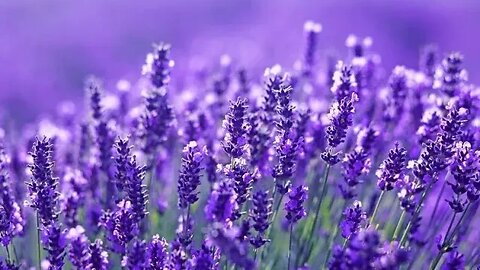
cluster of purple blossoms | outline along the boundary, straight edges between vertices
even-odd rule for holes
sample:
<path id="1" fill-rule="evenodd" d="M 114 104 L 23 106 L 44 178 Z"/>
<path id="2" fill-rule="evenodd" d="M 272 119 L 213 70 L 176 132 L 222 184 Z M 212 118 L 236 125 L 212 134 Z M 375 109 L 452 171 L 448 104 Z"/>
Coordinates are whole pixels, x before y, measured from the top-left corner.
<path id="1" fill-rule="evenodd" d="M 423 53 L 419 69 L 396 66 L 390 76 L 384 73 L 380 56 L 372 51 L 372 38 L 358 38 L 352 35 L 347 38 L 347 57 L 330 57 L 325 67 L 317 62 L 321 24 L 309 21 L 304 25 L 305 50 L 291 68 L 275 65 L 256 76 L 257 68 L 240 65 L 234 57 L 223 55 L 219 64 L 213 61 L 197 69 L 192 76 L 183 74 L 184 66 L 172 84 L 171 73 L 174 63 L 170 56 L 170 44 L 160 43 L 149 53 L 138 83 L 121 80 L 113 92 L 92 77 L 86 84 L 88 107 L 84 110 L 61 105 L 60 114 L 27 127 L 13 139 L 0 130 L 0 240 L 4 248 L 1 252 L 0 269 L 27 269 L 38 263 L 38 268 L 53 270 L 69 268 L 93 270 L 124 269 L 154 270 L 285 269 L 453 269 L 474 268 L 480 266 L 480 249 L 472 248 L 479 239 L 475 232 L 480 202 L 480 94 L 477 86 L 467 81 L 462 57 L 455 52 L 438 64 L 438 50 L 430 47 Z M 26 199 L 25 206 L 17 202 Z"/>

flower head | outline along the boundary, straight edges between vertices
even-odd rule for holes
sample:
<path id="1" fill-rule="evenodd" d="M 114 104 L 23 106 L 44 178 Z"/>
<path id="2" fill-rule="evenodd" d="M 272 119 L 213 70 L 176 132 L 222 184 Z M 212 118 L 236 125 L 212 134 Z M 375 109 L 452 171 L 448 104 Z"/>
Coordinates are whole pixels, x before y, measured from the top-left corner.
<path id="1" fill-rule="evenodd" d="M 154 49 L 152 53 L 147 54 L 146 62 L 142 69 L 142 74 L 146 75 L 149 79 L 151 83 L 154 87 L 159 88 L 163 86 L 168 85 L 170 81 L 170 76 L 171 70 L 174 65 L 174 61 L 170 59 L 170 53 L 171 45 L 164 43 L 154 44 L 153 47 Z"/>
<path id="2" fill-rule="evenodd" d="M 198 199 L 198 193 L 196 190 L 200 183 L 200 173 L 202 169 L 201 164 L 204 157 L 202 152 L 198 145 L 196 141 L 190 141 L 185 147 L 183 151 L 182 164 L 179 177 L 178 184 L 178 189 L 179 199 L 178 206 L 181 208 L 186 208 L 190 205 L 195 203 Z"/>
<path id="3" fill-rule="evenodd" d="M 306 212 L 303 203 L 306 201 L 308 192 L 308 187 L 300 185 L 291 190 L 288 195 L 289 196 L 289 200 L 285 205 L 286 217 L 289 223 L 289 224 L 293 224 L 297 222 L 306 215 Z"/>

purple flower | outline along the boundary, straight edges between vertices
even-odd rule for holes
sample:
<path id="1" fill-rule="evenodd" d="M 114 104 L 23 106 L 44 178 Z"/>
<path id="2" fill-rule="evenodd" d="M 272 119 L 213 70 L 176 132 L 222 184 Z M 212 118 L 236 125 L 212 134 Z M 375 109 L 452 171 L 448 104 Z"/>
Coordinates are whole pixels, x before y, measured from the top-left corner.
<path id="1" fill-rule="evenodd" d="M 371 154 L 375 144 L 380 136 L 380 131 L 375 128 L 371 126 L 370 126 L 362 128 L 359 132 L 358 132 L 356 145 L 357 144 L 364 152 Z"/>
<path id="2" fill-rule="evenodd" d="M 115 182 L 116 186 L 119 191 L 123 191 L 124 187 L 128 180 L 128 164 L 131 154 L 131 150 L 132 146 L 129 146 L 129 142 L 128 139 L 123 139 L 119 138 L 115 143 L 114 147 L 115 147 L 117 154 L 115 158 L 114 157 L 116 170 L 115 175 Z"/>
<path id="3" fill-rule="evenodd" d="M 394 242 L 390 243 L 385 243 L 383 247 L 379 249 L 381 254 L 374 263 L 375 269 L 387 270 L 392 269 L 398 269 L 404 264 L 408 261 L 408 252 L 405 248 L 401 248 L 398 242 Z"/>
<path id="4" fill-rule="evenodd" d="M 346 208 L 343 214 L 344 219 L 340 222 L 341 233 L 344 238 L 349 239 L 354 236 L 358 233 L 362 225 L 366 220 L 366 212 L 362 209 L 362 205 L 360 201 L 354 201 L 351 207 Z"/>
<path id="5" fill-rule="evenodd" d="M 12 238 L 22 233 L 25 224 L 20 207 L 15 200 L 14 195 L 10 186 L 11 184 L 8 173 L 8 162 L 9 158 L 4 151 L 2 142 L 0 137 L 0 208 L 0 240 L 3 246 L 7 246 L 12 242 Z"/>
<path id="6" fill-rule="evenodd" d="M 479 173 L 478 153 L 472 152 L 470 143 L 466 142 L 459 142 L 457 145 L 456 153 L 450 170 L 454 178 L 455 182 L 450 182 L 448 183 L 452 188 L 454 195 L 453 199 L 447 201 L 452 209 L 453 210 L 458 213 L 463 212 L 468 199 L 471 202 L 475 202 L 480 197 L 480 190 L 475 185 L 475 181 Z M 466 198 L 461 197 L 466 193 Z"/>
<path id="7" fill-rule="evenodd" d="M 329 147 L 334 148 L 340 144 L 344 142 L 347 134 L 347 129 L 351 126 L 353 122 L 352 118 L 355 111 L 354 105 L 358 101 L 358 97 L 356 93 L 353 93 L 345 97 L 340 100 L 333 103 L 330 109 L 329 116 L 330 122 L 326 130 L 326 136 Z"/>
<path id="8" fill-rule="evenodd" d="M 188 257 L 183 245 L 177 241 L 172 241 L 170 249 L 169 264 L 167 269 L 178 270 L 182 270 L 186 269 Z"/>
<path id="9" fill-rule="evenodd" d="M 291 190 L 288 194 L 290 200 L 285 204 L 286 218 L 289 224 L 293 224 L 297 222 L 307 214 L 303 205 L 303 204 L 307 198 L 308 191 L 308 187 L 300 185 Z"/>
<path id="10" fill-rule="evenodd" d="M 14 263 L 7 260 L 1 260 L 0 263 L 0 270 L 20 270 L 20 266 L 14 264 Z"/>
<path id="11" fill-rule="evenodd" d="M 439 59 L 438 51 L 438 47 L 434 45 L 431 44 L 426 46 L 422 49 L 419 66 L 420 70 L 426 75 L 432 79 L 434 75 L 437 68 L 438 63 Z"/>
<path id="12" fill-rule="evenodd" d="M 276 185 L 281 195 L 287 193 L 290 185 L 290 180 L 293 176 L 297 165 L 297 158 L 303 144 L 303 134 L 298 134 L 294 127 L 295 122 L 294 115 L 295 106 L 290 104 L 292 92 L 293 88 L 289 85 L 284 85 L 282 84 L 276 92 L 278 103 L 276 109 L 278 115 L 278 119 L 275 123 L 276 126 L 275 147 L 277 158 L 277 163 L 274 168 L 272 175 L 274 177 Z"/>
<path id="13" fill-rule="evenodd" d="M 218 269 L 219 259 L 218 249 L 214 247 L 209 247 L 203 243 L 202 246 L 199 250 L 193 251 L 192 258 L 188 261 L 187 270 L 214 270 Z"/>
<path id="14" fill-rule="evenodd" d="M 321 25 L 312 21 L 307 21 L 304 25 L 304 30 L 306 37 L 306 45 L 303 63 L 302 68 L 302 74 L 307 77 L 311 77 L 316 61 L 315 56 L 317 48 L 317 42 L 318 36 L 322 29 Z"/>
<path id="15" fill-rule="evenodd" d="M 231 102 L 230 106 L 229 113 L 227 113 L 223 122 L 223 126 L 226 132 L 222 144 L 224 150 L 230 158 L 238 158 L 245 154 L 247 150 L 248 144 L 247 145 L 248 139 L 247 135 L 251 126 L 247 123 L 248 117 L 247 111 L 248 105 L 247 99 L 238 98 L 235 102 Z"/>
<path id="16" fill-rule="evenodd" d="M 132 242 L 129 249 L 124 257 L 123 256 L 122 262 L 122 266 L 128 269 L 133 270 L 146 270 L 147 268 L 147 261 L 145 260 L 146 254 L 146 246 L 145 241 L 140 240 L 136 238 L 132 241 Z"/>
<path id="17" fill-rule="evenodd" d="M 178 206 L 183 209 L 187 208 L 190 205 L 195 203 L 198 199 L 198 193 L 196 190 L 200 184 L 200 173 L 202 169 L 201 165 L 203 158 L 203 154 L 200 149 L 196 141 L 191 141 L 183 148 L 182 164 L 179 177 L 178 184 L 178 191 L 179 197 Z"/>
<path id="18" fill-rule="evenodd" d="M 345 182 L 346 186 L 339 185 L 344 199 L 350 199 L 354 197 L 355 193 L 354 188 L 362 181 L 358 178 L 363 174 L 369 173 L 370 165 L 370 160 L 367 152 L 363 151 L 362 147 L 358 147 L 350 153 L 346 155 L 344 159 L 342 164 L 343 168 L 342 175 Z"/>
<path id="19" fill-rule="evenodd" d="M 238 208 L 236 202 L 236 195 L 233 189 L 233 185 L 227 180 L 215 183 L 209 197 L 207 204 L 205 208 L 205 214 L 207 219 L 211 222 L 220 222 L 224 223 L 231 218 L 233 213 Z"/>
<path id="20" fill-rule="evenodd" d="M 347 38 L 345 43 L 348 48 L 351 48 L 351 52 L 353 57 L 356 58 L 364 57 L 366 53 L 366 50 L 372 46 L 373 41 L 370 37 L 366 37 L 362 39 L 361 39 L 354 35 L 349 35 Z"/>
<path id="21" fill-rule="evenodd" d="M 455 52 L 450 54 L 445 58 L 442 61 L 440 68 L 437 69 L 435 73 L 435 80 L 432 88 L 439 90 L 448 96 L 452 97 L 460 92 L 463 85 L 467 79 L 467 74 L 466 70 L 462 68 L 463 62 L 463 56 L 459 53 Z"/>
<path id="22" fill-rule="evenodd" d="M 334 72 L 332 80 L 333 80 L 333 84 L 331 88 L 332 93 L 334 94 L 337 101 L 340 101 L 346 97 L 350 97 L 353 93 L 357 93 L 357 84 L 353 70 L 351 65 L 346 65 L 341 61 L 339 61 L 336 67 L 336 71 Z"/>
<path id="23" fill-rule="evenodd" d="M 425 111 L 422 117 L 421 124 L 416 133 L 419 137 L 419 142 L 424 143 L 430 140 L 435 140 L 436 136 L 440 131 L 440 124 L 442 119 L 440 110 L 437 108 L 433 108 Z"/>
<path id="24" fill-rule="evenodd" d="M 110 243 L 110 248 L 115 252 L 121 254 L 125 254 L 127 245 L 139 232 L 139 228 L 137 222 L 134 217 L 135 217 L 135 213 L 133 211 L 132 202 L 123 200 L 118 203 L 116 208 L 112 211 L 105 212 L 102 217 L 100 223 L 102 227 L 106 230 L 106 237 Z"/>
<path id="25" fill-rule="evenodd" d="M 174 111 L 168 102 L 167 91 L 163 86 L 162 88 L 156 88 L 147 93 L 145 99 L 145 111 L 140 118 L 139 135 L 143 142 L 143 151 L 148 154 L 153 154 L 166 139 L 171 128 L 174 124 L 175 116 Z"/>
<path id="26" fill-rule="evenodd" d="M 458 270 L 465 269 L 465 260 L 464 255 L 456 251 L 453 251 L 449 253 L 446 260 L 441 269 L 444 270 Z"/>
<path id="27" fill-rule="evenodd" d="M 378 232 L 374 230 L 370 229 L 366 229 L 358 232 L 355 237 L 348 242 L 348 246 L 345 252 L 345 255 L 348 268 L 346 269 L 374 269 L 373 266 L 376 260 L 381 256 L 380 249 L 381 242 L 380 241 L 380 236 Z"/>
<path id="28" fill-rule="evenodd" d="M 163 269 L 167 266 L 168 258 L 168 244 L 165 239 L 159 237 L 159 235 L 153 235 L 152 240 L 148 243 L 147 250 L 147 261 L 148 265 L 147 269 L 151 270 L 158 269 Z"/>
<path id="29" fill-rule="evenodd" d="M 42 243 L 43 247 L 47 252 L 46 259 L 48 263 L 48 270 L 58 270 L 63 269 L 64 264 L 65 250 L 67 244 L 66 237 L 66 232 L 62 230 L 58 223 L 53 223 L 44 227 L 42 231 Z"/>
<path id="30" fill-rule="evenodd" d="M 400 203 L 401 208 L 410 213 L 413 213 L 413 210 L 416 209 L 417 205 L 416 195 L 420 193 L 424 190 L 425 186 L 419 179 L 415 177 L 410 177 L 408 174 L 401 179 L 398 179 L 396 184 L 398 189 L 398 196 Z"/>
<path id="31" fill-rule="evenodd" d="M 458 140 L 466 121 L 466 117 L 468 116 L 468 111 L 463 108 L 457 108 L 455 104 L 451 104 L 447 115 L 441 120 L 440 131 L 436 136 L 435 141 L 429 140 L 423 144 L 423 149 L 419 159 L 415 164 L 413 172 L 415 176 L 425 183 L 438 181 L 438 174 L 447 167 L 451 163 L 451 159 L 454 153 L 455 142 Z"/>
<path id="32" fill-rule="evenodd" d="M 403 114 L 404 104 L 408 93 L 409 87 L 408 82 L 409 84 L 408 70 L 403 66 L 396 66 L 392 72 L 389 81 L 388 93 L 383 102 L 383 119 L 388 123 L 392 123 L 398 121 Z"/>
<path id="33" fill-rule="evenodd" d="M 233 263 L 237 266 L 242 268 L 246 270 L 250 270 L 254 269 L 254 262 L 248 256 L 248 250 L 245 242 L 241 242 L 238 238 L 238 229 L 232 228 L 227 229 L 223 224 L 218 223 L 214 223 L 213 226 L 209 232 L 208 239 L 208 243 L 217 247 L 224 256 Z"/>
<path id="34" fill-rule="evenodd" d="M 227 177 L 233 181 L 233 188 L 235 192 L 236 196 L 237 209 L 232 216 L 232 220 L 236 220 L 241 217 L 242 214 L 238 210 L 242 208 L 243 204 L 246 202 L 250 195 L 250 191 L 252 188 L 253 180 L 253 176 L 247 171 L 248 169 L 245 159 L 234 159 L 231 163 L 225 166 L 224 170 Z"/>
<path id="35" fill-rule="evenodd" d="M 90 270 L 105 270 L 109 269 L 108 253 L 104 250 L 103 244 L 102 240 L 96 238 L 95 242 L 91 243 L 90 244 L 88 248 L 88 257 L 86 267 L 85 269 Z"/>
<path id="36" fill-rule="evenodd" d="M 287 79 L 286 74 L 283 73 L 280 66 L 277 65 L 270 68 L 267 68 L 264 73 L 265 94 L 263 98 L 262 107 L 262 112 L 265 114 L 261 117 L 263 121 L 266 122 L 270 121 L 274 113 L 277 106 L 277 97 L 276 92 Z"/>
<path id="37" fill-rule="evenodd" d="M 395 147 L 389 151 L 388 157 L 381 165 L 379 169 L 376 174 L 379 178 L 377 184 L 381 190 L 390 190 L 394 188 L 396 182 L 399 179 L 403 178 L 403 173 L 406 168 L 406 164 L 407 154 L 406 149 L 400 146 L 398 142 L 396 142 Z"/>
<path id="38" fill-rule="evenodd" d="M 33 159 L 33 163 L 29 165 L 32 174 L 31 181 L 27 183 L 30 193 L 30 198 L 29 205 L 36 210 L 40 220 L 44 226 L 50 225 L 56 221 L 58 217 L 57 206 L 59 197 L 59 193 L 57 190 L 58 182 L 58 178 L 54 177 L 53 170 L 54 163 L 52 158 L 53 148 L 51 139 L 44 138 L 40 140 L 41 139 L 36 138 L 31 155 Z"/>
<path id="39" fill-rule="evenodd" d="M 146 62 L 142 69 L 142 74 L 146 75 L 149 79 L 151 83 L 154 87 L 159 88 L 168 85 L 170 81 L 170 76 L 171 70 L 174 65 L 174 61 L 170 59 L 170 51 L 171 47 L 170 44 L 162 43 L 158 44 L 154 44 L 153 47 L 154 49 L 152 53 L 147 54 Z"/>
<path id="40" fill-rule="evenodd" d="M 89 243 L 88 238 L 84 235 L 85 231 L 82 226 L 78 226 L 74 228 L 72 228 L 68 231 L 67 238 L 70 242 L 70 248 L 68 252 L 68 256 L 73 266 L 77 269 L 84 269 L 88 262 L 88 255 L 89 257 L 88 251 Z"/>

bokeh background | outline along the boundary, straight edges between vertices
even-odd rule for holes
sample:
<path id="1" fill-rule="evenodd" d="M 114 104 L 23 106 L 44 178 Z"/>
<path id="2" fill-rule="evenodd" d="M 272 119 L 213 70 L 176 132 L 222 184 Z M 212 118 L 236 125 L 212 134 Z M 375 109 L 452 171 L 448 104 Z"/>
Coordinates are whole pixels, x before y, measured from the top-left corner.
<path id="1" fill-rule="evenodd" d="M 179 81 L 194 63 L 217 62 L 221 54 L 230 54 L 234 60 L 244 66 L 260 70 L 275 63 L 290 65 L 301 55 L 304 43 L 302 31 L 304 21 L 309 20 L 320 22 L 323 26 L 319 47 L 319 56 L 332 52 L 342 56 L 346 51 L 344 46 L 346 35 L 353 33 L 359 36 L 370 36 L 375 40 L 372 49 L 380 54 L 386 70 L 390 70 L 395 64 L 417 67 L 419 48 L 427 43 L 436 43 L 443 52 L 458 50 L 465 55 L 465 64 L 472 82 L 480 83 L 480 1 L 313 1 L 239 0 L 217 1 L 212 0 L 138 1 L 98 1 L 94 0 L 72 1 L 0 1 L 0 121 L 18 126 L 55 111 L 55 105 L 62 101 L 72 100 L 78 103 L 83 103 L 83 82 L 86 76 L 93 74 L 103 78 L 107 87 L 113 87 L 118 80 L 123 78 L 133 80 L 139 77 L 146 53 L 150 51 L 152 42 L 167 41 L 173 45 L 172 55 L 176 62 L 174 74 Z"/>

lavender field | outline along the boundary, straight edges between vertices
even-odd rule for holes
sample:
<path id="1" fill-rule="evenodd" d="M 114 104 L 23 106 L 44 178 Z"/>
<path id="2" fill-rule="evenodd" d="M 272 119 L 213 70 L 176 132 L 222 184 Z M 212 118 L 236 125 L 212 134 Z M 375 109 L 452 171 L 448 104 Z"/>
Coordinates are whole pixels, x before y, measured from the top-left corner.
<path id="1" fill-rule="evenodd" d="M 0 269 L 183 270 L 285 269 L 289 270 L 346 269 L 480 269 L 480 214 L 480 65 L 480 2 L 421 1 L 239 1 L 91 1 L 65 2 L 52 0 L 41 2 L 0 2 L 0 202 Z"/>

